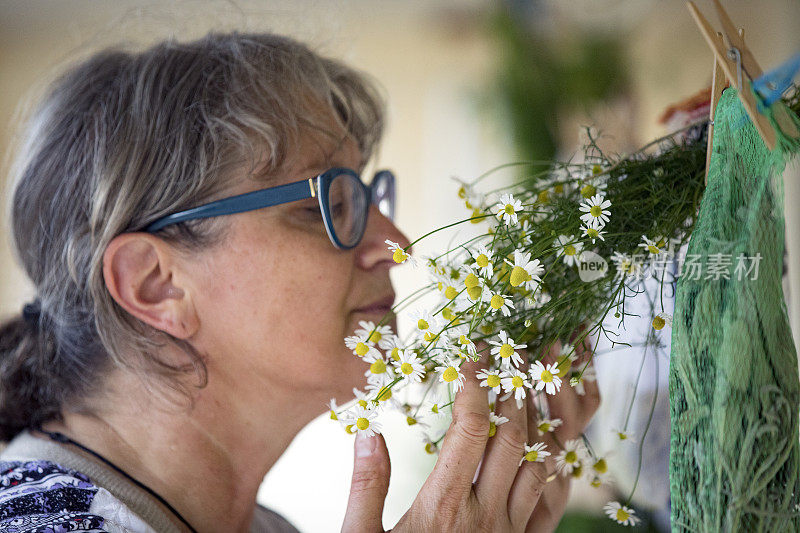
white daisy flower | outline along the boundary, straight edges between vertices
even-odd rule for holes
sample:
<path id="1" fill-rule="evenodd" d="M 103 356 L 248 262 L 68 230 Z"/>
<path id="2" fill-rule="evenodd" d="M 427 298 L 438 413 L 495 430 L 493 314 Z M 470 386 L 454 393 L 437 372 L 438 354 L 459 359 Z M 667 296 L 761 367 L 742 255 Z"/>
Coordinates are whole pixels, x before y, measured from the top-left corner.
<path id="1" fill-rule="evenodd" d="M 433 316 L 431 312 L 425 309 L 418 309 L 411 312 L 409 315 L 416 327 L 416 333 L 421 334 L 426 342 L 430 342 L 436 338 L 439 332 L 440 326 L 438 317 Z"/>
<path id="2" fill-rule="evenodd" d="M 431 436 L 426 433 L 422 433 L 422 438 L 424 449 L 428 454 L 434 455 L 439 453 L 439 449 L 438 446 Z"/>
<path id="3" fill-rule="evenodd" d="M 488 302 L 489 306 L 489 311 L 491 314 L 495 314 L 500 310 L 504 316 L 510 316 L 511 312 L 510 309 L 514 309 L 514 306 L 509 296 L 498 293 L 494 293 L 488 289 L 484 293 L 484 301 Z"/>
<path id="4" fill-rule="evenodd" d="M 514 264 L 507 260 L 506 261 L 512 268 L 510 276 L 510 284 L 514 287 L 524 284 L 525 288 L 532 291 L 541 283 L 540 274 L 544 273 L 544 268 L 538 259 L 530 260 L 531 253 L 523 253 L 518 250 L 514 250 Z"/>
<path id="5" fill-rule="evenodd" d="M 586 200 L 580 206 L 580 211 L 585 213 L 579 217 L 584 223 L 598 229 L 603 228 L 610 218 L 610 212 L 608 208 L 611 206 L 611 201 L 606 199 L 601 194 L 597 194 Z"/>
<path id="6" fill-rule="evenodd" d="M 479 384 L 482 387 L 487 387 L 492 390 L 498 395 L 502 386 L 501 381 L 506 373 L 498 369 L 494 370 L 486 369 L 482 369 L 476 372 L 477 377 L 482 380 Z"/>
<path id="7" fill-rule="evenodd" d="M 500 196 L 499 203 L 495 206 L 494 210 L 498 219 L 508 225 L 516 225 L 518 221 L 518 212 L 522 210 L 522 204 L 520 200 L 515 200 L 512 194 L 508 193 Z"/>
<path id="8" fill-rule="evenodd" d="M 592 244 L 595 244 L 596 239 L 601 239 L 599 240 L 605 241 L 603 236 L 606 232 L 604 230 L 596 228 L 590 225 L 586 225 L 581 227 L 582 232 L 584 237 L 591 239 Z"/>
<path id="9" fill-rule="evenodd" d="M 462 325 L 455 328 L 451 328 L 449 332 L 460 350 L 468 354 L 473 358 L 477 355 L 477 348 L 473 341 L 469 337 L 469 325 Z"/>
<path id="10" fill-rule="evenodd" d="M 537 462 L 544 462 L 546 457 L 551 455 L 551 453 L 545 450 L 546 446 L 542 441 L 529 446 L 526 442 L 523 456 L 520 460 L 519 465 L 522 465 L 522 461 Z"/>
<path id="11" fill-rule="evenodd" d="M 654 318 L 652 322 L 652 327 L 657 330 L 663 329 L 665 325 L 672 327 L 672 315 L 668 313 L 662 313 L 657 314 Z"/>
<path id="12" fill-rule="evenodd" d="M 572 474 L 575 469 L 580 467 L 582 461 L 587 455 L 583 443 L 577 439 L 566 440 L 563 449 L 556 458 L 557 466 L 564 475 Z"/>
<path id="13" fill-rule="evenodd" d="M 345 345 L 356 355 L 363 358 L 369 354 L 373 355 L 378 352 L 371 341 L 369 341 L 366 334 L 358 335 L 349 336 L 344 339 Z"/>
<path id="14" fill-rule="evenodd" d="M 474 266 L 478 271 L 478 273 L 488 279 L 492 278 L 493 272 L 493 263 L 495 259 L 491 250 L 490 250 L 483 244 L 477 246 L 477 248 L 470 250 L 470 253 L 475 262 Z"/>
<path id="15" fill-rule="evenodd" d="M 544 418 L 537 424 L 537 430 L 540 437 L 546 433 L 554 432 L 557 427 L 561 426 L 563 421 L 559 418 L 552 419 Z"/>
<path id="16" fill-rule="evenodd" d="M 583 247 L 583 243 L 579 242 L 573 235 L 560 235 L 558 238 L 558 245 L 560 248 L 558 252 L 558 256 L 563 256 L 564 263 L 568 266 L 577 266 L 580 261 Z"/>
<path id="17" fill-rule="evenodd" d="M 627 526 L 635 526 L 640 520 L 635 514 L 634 510 L 616 501 L 611 501 L 604 506 L 603 509 L 607 516 L 618 523 Z"/>
<path id="18" fill-rule="evenodd" d="M 642 240 L 645 241 L 637 246 L 643 248 L 648 252 L 648 254 L 651 259 L 662 258 L 667 255 L 669 243 L 665 237 L 661 236 L 658 237 L 654 240 L 649 239 L 644 235 L 642 235 Z"/>
<path id="19" fill-rule="evenodd" d="M 499 416 L 494 412 L 490 412 L 489 416 L 490 424 L 489 433 L 489 437 L 493 437 L 496 433 L 496 428 L 501 425 L 509 421 L 509 419 L 503 416 Z"/>
<path id="20" fill-rule="evenodd" d="M 391 241 L 387 239 L 385 243 L 389 245 L 388 249 L 392 254 L 392 258 L 394 262 L 399 264 L 404 262 L 407 260 L 415 266 L 417 265 L 416 260 L 401 247 L 398 243 Z"/>
<path id="21" fill-rule="evenodd" d="M 597 481 L 598 482 L 597 486 L 608 479 L 610 475 L 607 462 L 605 457 L 597 457 L 590 461 L 591 467 L 591 472 L 593 476 L 593 482 Z"/>
<path id="22" fill-rule="evenodd" d="M 580 192 L 581 196 L 585 199 L 589 199 L 598 194 L 605 195 L 607 188 L 607 181 L 598 178 L 593 180 L 590 182 L 580 183 Z"/>
<path id="23" fill-rule="evenodd" d="M 329 404 L 329 409 L 330 419 L 333 420 L 338 420 L 337 412 L 339 408 L 338 407 L 335 398 L 331 398 Z"/>
<path id="24" fill-rule="evenodd" d="M 386 352 L 387 358 L 395 361 L 399 361 L 399 353 L 403 348 L 400 344 L 400 338 L 396 335 L 393 334 L 384 336 L 379 342 L 379 347 Z"/>
<path id="25" fill-rule="evenodd" d="M 397 373 L 407 381 L 419 383 L 425 374 L 425 368 L 421 361 L 415 352 L 411 351 L 399 350 L 399 360 L 392 363 L 395 365 Z"/>
<path id="26" fill-rule="evenodd" d="M 353 392 L 356 400 L 356 404 L 361 406 L 365 408 L 371 408 L 375 406 L 376 402 L 370 399 L 366 393 L 361 391 L 357 388 L 353 388 Z"/>
<path id="27" fill-rule="evenodd" d="M 487 342 L 495 347 L 491 349 L 490 353 L 496 357 L 499 356 L 501 362 L 501 366 L 505 368 L 518 367 L 523 363 L 523 359 L 516 351 L 528 347 L 524 344 L 515 344 L 514 340 L 508 336 L 507 331 L 501 330 L 499 333 L 500 342 L 492 341 Z"/>
<path id="28" fill-rule="evenodd" d="M 382 354 L 375 349 L 375 355 L 368 354 L 368 355 L 364 357 L 365 362 L 371 363 L 369 369 L 365 372 L 365 376 L 369 377 L 380 376 L 391 381 L 394 376 L 391 367 L 387 365 L 387 362 Z"/>
<path id="29" fill-rule="evenodd" d="M 570 385 L 574 388 L 576 393 L 581 396 L 585 395 L 584 381 L 592 382 L 596 381 L 596 372 L 594 366 L 589 366 L 583 370 L 583 373 L 575 371 L 570 379 Z"/>
<path id="30" fill-rule="evenodd" d="M 427 401 L 427 405 L 425 409 L 426 416 L 435 419 L 445 418 L 447 415 L 447 407 L 443 405 L 443 399 L 438 393 L 434 393 L 432 397 Z"/>
<path id="31" fill-rule="evenodd" d="M 556 365 L 552 364 L 543 365 L 540 361 L 536 361 L 529 369 L 531 379 L 536 382 L 535 389 L 540 390 L 544 389 L 547 394 L 555 395 L 560 389 L 562 381 L 558 376 L 558 371 Z"/>
<path id="32" fill-rule="evenodd" d="M 385 336 L 392 335 L 391 326 L 387 325 L 377 326 L 371 321 L 359 321 L 360 329 L 355 329 L 355 335 L 367 338 L 370 343 L 376 343 L 380 345 L 380 342 Z"/>
<path id="33" fill-rule="evenodd" d="M 368 378 L 368 383 L 365 388 L 365 390 L 371 393 L 374 398 L 372 401 L 374 405 L 377 401 L 379 405 L 387 401 L 396 408 L 399 404 L 392 397 L 393 393 L 392 388 L 388 386 L 394 379 L 383 376 L 376 376 L 372 378 Z"/>
<path id="34" fill-rule="evenodd" d="M 513 392 L 518 408 L 521 408 L 522 402 L 526 397 L 526 388 L 532 388 L 527 374 L 515 368 L 512 368 L 506 371 L 506 375 L 501 380 L 501 382 L 504 392 L 507 393 L 501 400 L 506 400 Z"/>
<path id="35" fill-rule="evenodd" d="M 363 434 L 366 438 L 381 433 L 381 425 L 376 419 L 378 412 L 376 409 L 369 409 L 356 405 L 342 416 L 341 420 L 343 424 L 350 428 L 347 432 Z"/>
<path id="36" fill-rule="evenodd" d="M 435 371 L 439 373 L 439 381 L 443 383 L 449 383 L 453 384 L 455 393 L 456 392 L 460 391 L 464 384 L 465 378 L 464 374 L 460 371 L 460 361 L 456 362 L 452 360 L 448 360 L 445 364 L 435 367 Z"/>
<path id="37" fill-rule="evenodd" d="M 619 441 L 623 441 L 636 442 L 636 434 L 633 432 L 626 429 L 612 428 L 611 430 L 615 435 Z"/>

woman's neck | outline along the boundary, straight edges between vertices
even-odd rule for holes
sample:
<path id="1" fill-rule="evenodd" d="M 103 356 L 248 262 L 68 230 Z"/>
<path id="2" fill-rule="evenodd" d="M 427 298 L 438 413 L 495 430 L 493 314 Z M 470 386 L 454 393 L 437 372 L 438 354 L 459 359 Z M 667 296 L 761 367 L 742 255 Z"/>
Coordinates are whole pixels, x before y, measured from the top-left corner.
<path id="1" fill-rule="evenodd" d="M 237 390 L 236 403 L 211 381 L 197 393 L 192 410 L 168 405 L 143 387 L 138 379 L 119 374 L 110 380 L 114 385 L 106 390 L 119 391 L 113 395 L 126 401 L 108 398 L 102 403 L 115 406 L 113 412 L 98 409 L 97 414 L 64 413 L 63 422 L 52 421 L 43 425 L 43 429 L 62 433 L 99 454 L 164 498 L 198 531 L 248 531 L 255 508 L 257 491 L 264 477 L 300 430 L 321 411 L 308 408 L 309 404 L 283 394 L 270 397 L 269 391 L 259 390 L 257 399 Z M 256 424 L 259 412 L 264 414 Z"/>

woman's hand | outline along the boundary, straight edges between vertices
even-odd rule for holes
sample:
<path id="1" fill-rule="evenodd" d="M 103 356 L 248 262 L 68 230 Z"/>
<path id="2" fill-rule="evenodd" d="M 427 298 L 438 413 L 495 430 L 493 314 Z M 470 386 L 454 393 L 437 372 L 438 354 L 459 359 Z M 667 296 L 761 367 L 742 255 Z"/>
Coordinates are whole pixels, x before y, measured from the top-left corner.
<path id="1" fill-rule="evenodd" d="M 398 522 L 393 531 L 553 531 L 563 514 L 569 489 L 568 479 L 556 474 L 555 457 L 559 450 L 551 434 L 538 437 L 538 414 L 529 395 L 519 410 L 513 398 L 497 404 L 495 413 L 510 420 L 497 427 L 495 436 L 489 438 L 489 420 L 488 389 L 480 387 L 476 372 L 487 367 L 488 349 L 482 349 L 483 356 L 478 362 L 464 361 L 462 371 L 466 377 L 464 388 L 456 395 L 453 407 L 453 420 L 444 439 L 436 465 L 408 511 Z M 342 528 L 342 532 L 382 532 L 382 511 L 389 484 L 390 470 L 389 456 L 383 437 L 379 435 L 370 438 L 356 437 L 354 470 L 348 507 Z M 568 383 L 564 383 L 559 393 L 548 397 L 552 417 L 562 418 L 564 422 L 555 434 L 560 443 L 578 436 L 599 405 L 599 394 L 595 383 L 585 382 L 585 396 L 578 396 Z M 524 444 L 544 441 L 552 453 L 543 463 L 523 461 Z M 585 347 L 580 347 L 578 365 L 590 355 Z M 555 344 L 547 357 L 554 361 L 561 347 Z"/>

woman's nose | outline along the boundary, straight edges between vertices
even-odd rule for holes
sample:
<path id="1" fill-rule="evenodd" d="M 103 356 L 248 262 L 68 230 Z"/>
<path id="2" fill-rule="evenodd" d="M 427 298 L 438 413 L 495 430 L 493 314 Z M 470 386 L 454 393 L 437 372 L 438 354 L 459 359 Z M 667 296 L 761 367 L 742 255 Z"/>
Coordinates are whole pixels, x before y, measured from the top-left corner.
<path id="1" fill-rule="evenodd" d="M 355 249 L 357 254 L 357 261 L 360 268 L 370 269 L 383 262 L 389 268 L 396 265 L 385 241 L 389 240 L 399 244 L 402 249 L 410 245 L 409 239 L 395 225 L 392 221 L 382 214 L 378 208 L 373 204 L 370 209 L 364 234 L 360 243 Z M 406 252 L 411 253 L 410 247 Z"/>

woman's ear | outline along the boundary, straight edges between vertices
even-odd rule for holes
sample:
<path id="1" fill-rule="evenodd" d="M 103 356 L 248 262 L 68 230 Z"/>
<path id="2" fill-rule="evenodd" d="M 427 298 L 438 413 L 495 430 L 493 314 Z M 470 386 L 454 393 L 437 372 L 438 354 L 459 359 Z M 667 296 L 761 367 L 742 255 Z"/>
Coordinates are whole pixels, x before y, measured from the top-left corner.
<path id="1" fill-rule="evenodd" d="M 185 339 L 192 336 L 199 328 L 199 321 L 189 292 L 179 282 L 182 274 L 173 249 L 156 237 L 143 232 L 133 232 L 119 235 L 108 244 L 103 257 L 103 274 L 107 289 L 116 302 L 132 315 L 144 322 L 177 338 Z"/>

